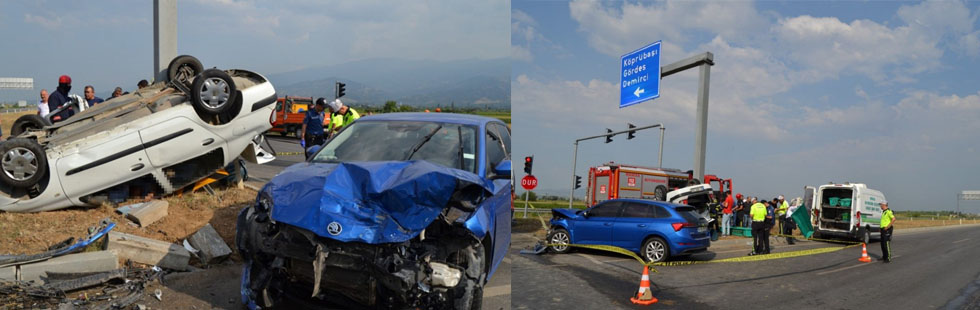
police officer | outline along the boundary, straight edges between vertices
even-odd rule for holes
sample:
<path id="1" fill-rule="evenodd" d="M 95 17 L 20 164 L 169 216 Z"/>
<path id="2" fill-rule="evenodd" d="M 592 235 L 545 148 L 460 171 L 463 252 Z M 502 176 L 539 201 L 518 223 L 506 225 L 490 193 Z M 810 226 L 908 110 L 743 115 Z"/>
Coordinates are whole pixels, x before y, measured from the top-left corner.
<path id="1" fill-rule="evenodd" d="M 301 146 L 305 149 L 307 146 L 320 145 L 325 142 L 324 135 L 324 127 L 323 127 L 325 115 L 324 110 L 327 103 L 324 98 L 318 98 L 315 103 L 315 107 L 306 111 L 303 121 L 300 140 Z"/>
<path id="2" fill-rule="evenodd" d="M 786 236 L 787 243 L 791 244 L 795 243 L 790 235 L 792 234 L 793 226 L 790 219 L 786 216 L 789 206 L 789 205 L 784 196 L 780 194 L 777 198 L 776 216 L 779 223 L 779 228 L 777 232 Z"/>
<path id="3" fill-rule="evenodd" d="M 764 200 L 762 203 L 766 208 L 765 224 L 763 240 L 763 245 L 764 249 L 763 254 L 769 254 L 771 250 L 770 245 L 770 241 L 771 231 L 775 224 L 775 202 L 768 202 Z"/>
<path id="4" fill-rule="evenodd" d="M 765 220 L 767 211 L 765 205 L 757 201 L 757 198 L 753 197 L 751 200 L 750 214 L 753 240 L 754 242 L 754 250 L 748 255 L 753 255 L 762 254 L 764 251 L 762 238 L 765 234 Z"/>
<path id="5" fill-rule="evenodd" d="M 892 210 L 888 206 L 888 202 L 882 202 L 880 205 L 883 211 L 882 216 L 880 221 L 882 258 L 884 263 L 890 263 L 892 255 L 890 247 L 890 243 L 893 231 L 893 225 L 895 221 L 895 217 Z"/>
<path id="6" fill-rule="evenodd" d="M 332 135 L 339 131 L 344 127 L 352 123 L 352 122 L 360 117 L 357 111 L 342 103 L 341 99 L 335 99 L 335 100 L 327 104 L 331 112 L 330 117 L 329 134 Z"/>

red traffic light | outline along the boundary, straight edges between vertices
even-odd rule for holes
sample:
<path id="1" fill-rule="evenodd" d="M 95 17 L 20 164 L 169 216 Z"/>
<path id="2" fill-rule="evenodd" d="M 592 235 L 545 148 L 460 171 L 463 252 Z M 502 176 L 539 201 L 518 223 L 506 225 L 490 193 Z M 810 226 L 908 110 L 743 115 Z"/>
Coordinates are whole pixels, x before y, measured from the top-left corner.
<path id="1" fill-rule="evenodd" d="M 525 158 L 525 162 L 528 163 L 532 162 L 532 157 L 528 156 L 526 157 Z"/>

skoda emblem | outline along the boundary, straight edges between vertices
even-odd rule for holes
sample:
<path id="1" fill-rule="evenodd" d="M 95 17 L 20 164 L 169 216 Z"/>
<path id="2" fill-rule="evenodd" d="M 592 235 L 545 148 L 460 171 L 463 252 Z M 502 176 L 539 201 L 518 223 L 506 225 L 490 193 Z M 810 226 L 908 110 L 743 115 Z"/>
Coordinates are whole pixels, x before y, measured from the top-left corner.
<path id="1" fill-rule="evenodd" d="M 332 235 L 339 235 L 342 231 L 342 227 L 340 223 L 336 222 L 332 222 L 328 224 L 327 228 L 327 232 Z"/>

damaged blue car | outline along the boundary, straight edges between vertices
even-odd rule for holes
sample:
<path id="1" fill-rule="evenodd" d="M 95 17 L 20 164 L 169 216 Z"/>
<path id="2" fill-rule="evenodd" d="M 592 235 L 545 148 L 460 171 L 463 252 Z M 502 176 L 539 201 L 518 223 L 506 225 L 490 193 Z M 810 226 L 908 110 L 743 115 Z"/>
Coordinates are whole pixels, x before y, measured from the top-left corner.
<path id="1" fill-rule="evenodd" d="M 307 161 L 288 167 L 264 186 L 253 205 L 244 209 L 238 217 L 236 244 L 244 262 L 241 290 L 243 301 L 249 308 L 275 308 L 297 300 L 353 308 L 380 309 L 480 309 L 483 287 L 492 276 L 506 253 L 510 243 L 511 193 L 510 130 L 502 121 L 486 117 L 443 113 L 392 113 L 362 117 L 341 131 L 319 149 L 314 149 Z"/>

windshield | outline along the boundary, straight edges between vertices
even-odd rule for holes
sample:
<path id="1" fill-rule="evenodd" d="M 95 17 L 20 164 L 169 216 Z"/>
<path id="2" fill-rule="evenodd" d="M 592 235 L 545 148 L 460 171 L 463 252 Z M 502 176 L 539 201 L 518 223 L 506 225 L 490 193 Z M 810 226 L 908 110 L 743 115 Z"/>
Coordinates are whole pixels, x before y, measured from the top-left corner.
<path id="1" fill-rule="evenodd" d="M 352 124 L 328 142 L 312 160 L 313 162 L 328 163 L 382 161 L 425 160 L 440 165 L 476 173 L 476 131 L 475 127 L 456 124 L 413 121 L 360 121 Z"/>

